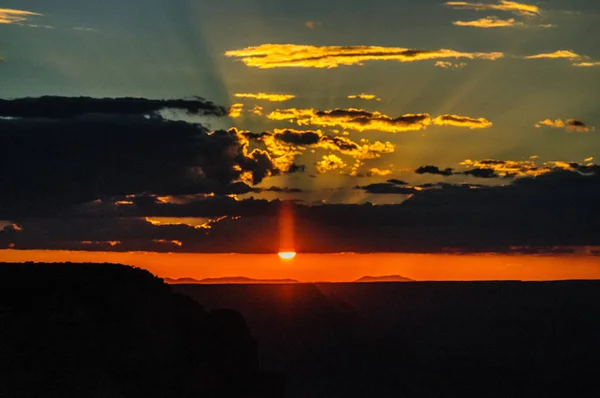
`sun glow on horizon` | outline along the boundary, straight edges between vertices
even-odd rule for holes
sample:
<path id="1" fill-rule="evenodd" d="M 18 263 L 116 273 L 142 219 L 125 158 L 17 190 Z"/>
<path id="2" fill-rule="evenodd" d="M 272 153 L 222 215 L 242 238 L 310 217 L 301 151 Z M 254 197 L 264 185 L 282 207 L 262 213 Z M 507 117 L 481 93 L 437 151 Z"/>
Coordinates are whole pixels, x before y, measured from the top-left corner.
<path id="1" fill-rule="evenodd" d="M 281 259 L 288 260 L 294 259 L 296 257 L 297 253 L 292 251 L 287 251 L 285 252 L 279 252 L 278 255 Z"/>

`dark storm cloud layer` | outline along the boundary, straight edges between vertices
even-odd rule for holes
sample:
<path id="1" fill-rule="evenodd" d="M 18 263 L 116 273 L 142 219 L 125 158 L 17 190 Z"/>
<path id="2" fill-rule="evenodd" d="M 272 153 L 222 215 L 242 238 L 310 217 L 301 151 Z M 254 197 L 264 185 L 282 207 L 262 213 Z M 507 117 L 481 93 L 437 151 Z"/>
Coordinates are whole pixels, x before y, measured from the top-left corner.
<path id="1" fill-rule="evenodd" d="M 0 117 L 33 118 L 64 119 L 90 114 L 133 115 L 150 115 L 166 109 L 181 110 L 193 115 L 205 115 L 224 116 L 228 113 L 226 109 L 202 98 L 161 100 L 140 98 L 104 98 L 45 96 L 37 98 L 0 99 Z"/>
<path id="2" fill-rule="evenodd" d="M 167 195 L 199 193 L 246 193 L 251 189 L 239 179 L 256 184 L 267 176 L 279 173 L 266 152 L 261 150 L 248 151 L 248 140 L 236 130 L 209 132 L 202 126 L 178 121 L 170 121 L 157 117 L 97 115 L 58 120 L 40 119 L 0 119 L 0 147 L 4 153 L 0 161 L 0 187 L 0 214 L 18 210 L 25 213 L 62 207 L 95 199 L 99 197 L 149 192 Z"/>
<path id="3" fill-rule="evenodd" d="M 528 251 L 557 246 L 600 245 L 597 229 L 600 224 L 600 214 L 597 209 L 600 198 L 600 166 L 586 166 L 586 172 L 558 169 L 534 178 L 520 178 L 506 186 L 493 187 L 443 184 L 422 186 L 404 203 L 396 205 L 304 205 L 287 202 L 295 216 L 295 232 L 296 250 L 303 252 L 373 252 L 382 251 L 435 252 L 451 250 L 465 251 L 513 251 L 515 246 Z M 183 204 L 163 203 L 156 197 L 146 196 L 132 199 L 133 205 L 116 207 L 109 203 L 93 204 L 79 213 L 56 220 L 43 219 L 15 220 L 17 227 L 8 226 L 0 234 L 0 247 L 94 250 L 145 250 L 195 252 L 277 252 L 279 239 L 279 216 L 283 202 L 258 200 L 237 201 L 228 197 L 212 197 Z M 184 225 L 152 225 L 139 215 L 205 217 L 231 216 L 213 224 L 210 229 L 199 229 Z M 390 188 L 405 188 L 392 182 L 369 187 L 376 192 Z"/>

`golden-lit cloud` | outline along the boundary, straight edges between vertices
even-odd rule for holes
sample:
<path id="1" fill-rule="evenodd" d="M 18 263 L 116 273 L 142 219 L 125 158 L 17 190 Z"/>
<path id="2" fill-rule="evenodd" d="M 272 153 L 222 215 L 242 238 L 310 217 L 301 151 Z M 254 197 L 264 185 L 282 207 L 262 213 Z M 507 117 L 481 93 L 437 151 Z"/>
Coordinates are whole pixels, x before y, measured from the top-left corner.
<path id="1" fill-rule="evenodd" d="M 574 119 L 568 119 L 564 121 L 561 119 L 551 120 L 553 119 L 545 119 L 535 124 L 535 128 L 548 127 L 562 129 L 564 128 L 567 132 L 582 132 L 586 133 L 590 131 L 590 129 L 584 122 Z"/>
<path id="2" fill-rule="evenodd" d="M 284 120 L 293 121 L 300 126 L 305 125 L 313 125 L 325 127 L 340 127 L 344 129 L 359 131 L 375 130 L 380 131 L 394 133 L 422 130 L 431 124 L 431 116 L 428 114 L 408 114 L 395 118 L 390 117 L 379 112 L 371 112 L 355 108 L 321 111 L 314 109 L 302 109 L 291 108 L 287 109 L 279 109 L 272 112 L 266 116 L 272 120 Z"/>
<path id="3" fill-rule="evenodd" d="M 253 134 L 247 135 L 263 143 L 273 162 L 280 170 L 288 170 L 293 165 L 296 158 L 301 155 L 308 149 L 320 149 L 339 152 L 339 154 L 351 157 L 354 161 L 357 169 L 367 160 L 377 159 L 386 154 L 395 153 L 396 145 L 388 141 L 384 142 L 378 141 L 372 142 L 366 139 L 362 139 L 358 142 L 353 141 L 349 138 L 344 136 L 334 136 L 326 135 L 320 130 L 315 130 L 275 129 L 270 133 L 265 133 L 257 135 Z"/>
<path id="4" fill-rule="evenodd" d="M 496 60 L 504 56 L 503 52 L 461 52 L 449 49 L 429 50 L 390 47 L 370 46 L 321 46 L 286 44 L 261 44 L 263 45 L 248 47 L 243 49 L 227 51 L 225 56 L 239 58 L 246 66 L 266 69 L 291 67 L 314 68 L 336 68 L 342 65 L 362 65 L 367 61 L 390 61 L 409 62 L 453 58 Z"/>
<path id="5" fill-rule="evenodd" d="M 593 62 L 584 62 L 574 63 L 573 66 L 580 67 L 595 67 L 600 66 L 600 61 L 597 61 Z"/>
<path id="6" fill-rule="evenodd" d="M 519 22 L 512 18 L 505 20 L 500 19 L 492 16 L 471 21 L 454 21 L 453 24 L 457 26 L 467 27 L 486 28 L 512 27 L 521 26 L 524 24 Z"/>
<path id="7" fill-rule="evenodd" d="M 545 174 L 553 170 L 548 167 L 538 167 L 534 160 L 521 160 L 517 161 L 509 160 L 495 160 L 491 159 L 481 160 L 473 160 L 467 159 L 460 163 L 461 165 L 471 169 L 482 170 L 489 170 L 494 172 L 497 177 L 533 177 Z"/>
<path id="8" fill-rule="evenodd" d="M 344 129 L 362 132 L 370 130 L 394 133 L 417 131 L 425 129 L 431 125 L 463 127 L 474 129 L 491 127 L 493 123 L 486 119 L 455 115 L 441 115 L 434 119 L 428 114 L 407 114 L 394 118 L 378 112 L 371 112 L 355 108 L 320 111 L 313 109 L 302 109 L 291 108 L 274 110 L 267 117 L 272 120 L 287 120 L 300 125 L 315 125 L 325 127 L 340 127 Z"/>
<path id="9" fill-rule="evenodd" d="M 81 244 L 85 246 L 104 246 L 115 247 L 122 244 L 122 242 L 120 241 L 82 241 Z"/>
<path id="10" fill-rule="evenodd" d="M 588 163 L 593 161 L 594 159 L 594 157 L 589 157 L 585 159 L 584 158 L 584 162 Z"/>
<path id="11" fill-rule="evenodd" d="M 239 103 L 235 104 L 233 104 L 229 110 L 229 116 L 233 118 L 239 118 L 242 114 L 244 106 L 243 104 Z"/>
<path id="12" fill-rule="evenodd" d="M 316 163 L 318 173 L 325 173 L 331 171 L 341 170 L 347 167 L 347 165 L 341 158 L 333 154 L 328 155 L 324 155 L 322 159 Z"/>
<path id="13" fill-rule="evenodd" d="M 370 168 L 367 174 L 367 176 L 371 177 L 374 176 L 387 176 L 391 174 L 392 172 L 391 170 L 375 168 Z"/>
<path id="14" fill-rule="evenodd" d="M 20 10 L 0 8 L 0 24 L 13 24 L 23 22 L 28 20 L 32 16 L 42 16 L 42 14 L 37 13 L 33 12 Z"/>
<path id="15" fill-rule="evenodd" d="M 482 178 L 504 178 L 508 177 L 513 178 L 536 177 L 559 170 L 571 171 L 580 173 L 585 171 L 588 166 L 596 166 L 592 164 L 587 166 L 583 166 L 576 162 L 556 161 L 548 161 L 538 165 L 534 159 L 524 160 L 496 160 L 492 159 L 480 160 L 471 160 L 467 159 L 460 163 L 464 167 L 471 169 L 461 173 L 451 173 L 469 175 Z"/>
<path id="16" fill-rule="evenodd" d="M 463 68 L 468 65 L 467 64 L 463 62 L 459 63 L 454 63 L 447 61 L 436 61 L 434 65 L 434 67 L 438 67 L 444 69 L 459 69 Z"/>
<path id="17" fill-rule="evenodd" d="M 191 227 L 195 229 L 211 229 L 212 225 L 226 218 L 227 217 L 221 217 L 213 219 L 211 218 L 183 217 L 146 217 L 145 221 L 155 226 L 166 226 L 183 225 Z"/>
<path id="18" fill-rule="evenodd" d="M 564 128 L 565 126 L 565 122 L 560 119 L 553 120 L 551 119 L 545 119 L 535 124 L 536 129 L 537 128 L 542 128 L 540 127 L 545 126 L 557 128 Z"/>
<path id="19" fill-rule="evenodd" d="M 462 127 L 472 129 L 480 129 L 492 127 L 493 123 L 488 120 L 484 118 L 473 118 L 465 116 L 453 115 L 446 114 L 437 117 L 432 121 L 436 125 L 443 126 L 447 126 Z"/>
<path id="20" fill-rule="evenodd" d="M 158 239 L 154 239 L 153 242 L 157 244 L 161 244 L 172 245 L 180 247 L 182 247 L 184 243 L 178 240 L 172 240 Z"/>
<path id="21" fill-rule="evenodd" d="M 235 94 L 235 97 L 240 98 L 250 98 L 258 100 L 264 100 L 272 102 L 282 102 L 290 100 L 295 98 L 295 95 L 287 94 L 282 94 L 264 93 L 239 93 Z"/>
<path id="22" fill-rule="evenodd" d="M 347 97 L 350 99 L 357 99 L 370 101 L 369 100 L 381 101 L 382 100 L 375 95 L 373 94 L 368 94 L 360 93 L 362 94 L 350 95 Z"/>
<path id="23" fill-rule="evenodd" d="M 310 29 L 315 29 L 317 27 L 322 25 L 322 23 L 317 21 L 307 21 L 306 23 L 305 21 L 305 26 Z"/>
<path id="24" fill-rule="evenodd" d="M 259 116 L 262 116 L 264 108 L 262 106 L 256 105 L 249 111 L 252 113 Z"/>
<path id="25" fill-rule="evenodd" d="M 577 54 L 570 50 L 558 50 L 552 53 L 544 53 L 527 56 L 524 58 L 529 59 L 568 59 L 573 60 L 580 59 L 583 57 Z"/>
<path id="26" fill-rule="evenodd" d="M 449 1 L 445 3 L 449 7 L 457 9 L 468 9 L 478 11 L 488 11 L 490 10 L 511 12 L 518 15 L 530 17 L 540 15 L 541 12 L 538 6 L 534 5 L 505 0 L 500 0 L 497 4 L 485 3 L 475 3 L 459 1 Z"/>

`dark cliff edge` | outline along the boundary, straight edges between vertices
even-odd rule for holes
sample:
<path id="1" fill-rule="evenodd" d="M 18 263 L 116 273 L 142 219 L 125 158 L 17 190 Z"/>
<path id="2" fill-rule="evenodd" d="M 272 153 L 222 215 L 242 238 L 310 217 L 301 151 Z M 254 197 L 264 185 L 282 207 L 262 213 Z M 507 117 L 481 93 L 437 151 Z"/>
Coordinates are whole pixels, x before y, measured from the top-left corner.
<path id="1" fill-rule="evenodd" d="M 89 396 L 131 398 L 176 397 L 280 397 L 284 395 L 282 374 L 260 371 L 258 364 L 257 345 L 242 315 L 236 311 L 222 310 L 206 311 L 192 299 L 174 292 L 160 279 L 141 269 L 113 264 L 46 264 L 34 263 L 16 264 L 0 263 L 0 391 L 0 397 L 84 397 Z"/>

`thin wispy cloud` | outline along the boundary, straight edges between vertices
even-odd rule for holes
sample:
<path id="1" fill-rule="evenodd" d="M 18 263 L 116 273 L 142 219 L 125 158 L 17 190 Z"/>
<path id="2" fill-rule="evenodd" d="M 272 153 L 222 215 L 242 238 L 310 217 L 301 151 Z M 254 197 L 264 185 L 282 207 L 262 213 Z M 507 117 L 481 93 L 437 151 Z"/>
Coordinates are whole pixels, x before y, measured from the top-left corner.
<path id="1" fill-rule="evenodd" d="M 529 59 L 564 59 L 575 60 L 583 58 L 581 55 L 577 54 L 571 50 L 558 50 L 551 53 L 544 53 L 527 56 L 524 58 Z"/>
<path id="2" fill-rule="evenodd" d="M 34 16 L 42 16 L 42 14 L 34 12 L 21 10 L 9 9 L 0 8 L 0 24 L 14 24 L 24 22 Z"/>
<path id="3" fill-rule="evenodd" d="M 590 128 L 583 122 L 579 120 L 573 119 L 569 119 L 565 120 L 559 119 L 551 120 L 553 119 L 545 119 L 535 124 L 535 128 L 550 127 L 548 128 L 564 129 L 568 132 L 581 132 L 586 133 L 590 131 Z"/>
<path id="4" fill-rule="evenodd" d="M 431 125 L 462 127 L 473 129 L 492 127 L 492 123 L 486 119 L 455 115 L 442 115 L 435 118 L 426 113 L 418 114 L 406 114 L 395 118 L 378 112 L 372 112 L 355 108 L 321 111 L 314 109 L 302 109 L 291 108 L 275 110 L 266 116 L 272 120 L 285 120 L 293 122 L 299 125 L 312 125 L 326 127 L 340 127 L 347 130 L 364 131 L 378 131 L 394 133 L 417 131 L 425 129 Z"/>
<path id="5" fill-rule="evenodd" d="M 497 4 L 485 3 L 475 3 L 459 1 L 449 1 L 445 3 L 448 7 L 456 9 L 466 9 L 478 11 L 488 11 L 490 10 L 511 12 L 518 15 L 523 16 L 531 17 L 540 15 L 541 11 L 539 7 L 535 5 L 515 2 L 516 1 L 500 0 Z"/>
<path id="6" fill-rule="evenodd" d="M 433 67 L 437 67 L 443 69 L 461 69 L 467 66 L 467 63 L 462 62 L 460 63 L 455 63 L 457 64 L 447 61 L 436 61 L 436 62 Z"/>
<path id="7" fill-rule="evenodd" d="M 290 100 L 295 98 L 295 95 L 287 94 L 280 94 L 266 93 L 260 92 L 262 93 L 239 93 L 235 94 L 235 97 L 240 98 L 249 98 L 259 100 L 264 100 L 272 102 L 282 102 Z"/>
<path id="8" fill-rule="evenodd" d="M 248 47 L 243 49 L 227 51 L 226 56 L 240 59 L 246 66 L 264 69 L 297 67 L 295 68 L 336 68 L 340 66 L 361 65 L 368 61 L 387 61 L 410 62 L 451 58 L 458 59 L 473 59 L 496 60 L 505 56 L 502 52 L 462 52 L 449 49 L 426 50 L 391 47 L 369 46 L 321 46 L 286 44 L 263 44 L 263 45 Z"/>
<path id="9" fill-rule="evenodd" d="M 574 63 L 573 66 L 580 67 L 596 67 L 600 66 L 600 61 L 596 61 L 592 62 L 584 62 Z"/>
<path id="10" fill-rule="evenodd" d="M 392 174 L 392 171 L 388 169 L 371 168 L 367 173 L 368 178 L 369 177 L 384 176 L 388 176 Z"/>
<path id="11" fill-rule="evenodd" d="M 443 115 L 435 118 L 432 122 L 436 125 L 443 126 L 447 126 L 462 127 L 472 129 L 480 129 L 492 127 L 493 123 L 488 120 L 484 118 L 474 118 L 465 116 L 451 115 Z"/>
<path id="12" fill-rule="evenodd" d="M 363 94 L 349 95 L 348 98 L 351 99 L 357 99 L 370 101 L 371 100 L 380 101 L 382 100 L 375 95 L 373 94 L 367 94 L 361 93 Z"/>
<path id="13" fill-rule="evenodd" d="M 453 24 L 457 26 L 465 27 L 488 28 L 514 27 L 524 26 L 522 22 L 519 22 L 512 18 L 505 20 L 500 19 L 496 17 L 487 17 L 476 20 L 470 21 L 454 21 Z"/>
<path id="14" fill-rule="evenodd" d="M 317 21 L 307 21 L 306 23 L 305 21 L 305 26 L 310 29 L 314 29 L 322 25 L 322 23 Z"/>

